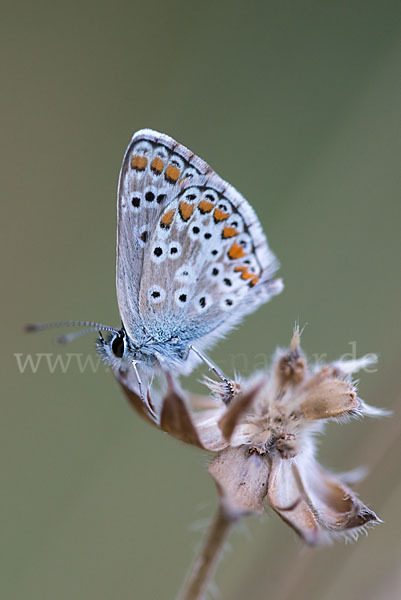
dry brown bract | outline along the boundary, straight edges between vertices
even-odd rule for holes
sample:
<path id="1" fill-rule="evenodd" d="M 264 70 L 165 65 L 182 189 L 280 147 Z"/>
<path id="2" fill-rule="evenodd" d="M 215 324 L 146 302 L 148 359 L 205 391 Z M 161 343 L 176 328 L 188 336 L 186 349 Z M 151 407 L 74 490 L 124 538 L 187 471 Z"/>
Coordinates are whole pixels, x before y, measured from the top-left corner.
<path id="1" fill-rule="evenodd" d="M 367 405 L 359 398 L 350 377 L 352 373 L 370 364 L 371 359 L 365 358 L 315 367 L 309 367 L 300 347 L 300 335 L 296 329 L 289 349 L 277 352 L 268 375 L 259 374 L 250 380 L 235 384 L 238 392 L 228 405 L 221 401 L 226 392 L 221 384 L 207 380 L 211 393 L 209 397 L 185 394 L 177 389 L 171 377 L 168 377 L 168 390 L 160 400 L 152 399 L 148 392 L 148 403 L 144 406 L 134 389 L 133 382 L 117 374 L 124 391 L 134 408 L 151 423 L 180 440 L 215 453 L 208 469 L 216 483 L 225 510 L 235 519 L 245 514 L 262 512 L 266 499 L 275 512 L 299 534 L 306 543 L 313 545 L 324 542 L 338 534 L 355 537 L 366 525 L 380 522 L 374 512 L 361 502 L 345 481 L 326 472 L 315 459 L 314 435 L 320 433 L 328 420 L 342 420 L 363 415 L 378 416 L 386 413 Z"/>

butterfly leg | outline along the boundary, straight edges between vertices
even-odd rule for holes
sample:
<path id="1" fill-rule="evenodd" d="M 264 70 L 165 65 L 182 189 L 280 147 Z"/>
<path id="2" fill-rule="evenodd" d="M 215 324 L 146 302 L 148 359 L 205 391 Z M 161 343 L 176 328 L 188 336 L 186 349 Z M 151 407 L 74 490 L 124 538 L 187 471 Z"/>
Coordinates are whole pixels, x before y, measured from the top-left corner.
<path id="1" fill-rule="evenodd" d="M 144 397 L 143 389 L 142 380 L 141 380 L 137 366 L 137 362 L 136 361 L 132 361 L 132 365 L 136 379 L 138 384 L 139 394 L 142 401 L 146 402 L 145 395 Z"/>
<path id="2" fill-rule="evenodd" d="M 214 362 L 195 348 L 194 346 L 190 345 L 188 350 L 192 350 L 207 366 L 219 379 L 223 382 L 225 390 L 225 394 L 223 399 L 226 404 L 228 404 L 235 394 L 234 386 L 233 381 L 228 378 L 217 366 Z"/>

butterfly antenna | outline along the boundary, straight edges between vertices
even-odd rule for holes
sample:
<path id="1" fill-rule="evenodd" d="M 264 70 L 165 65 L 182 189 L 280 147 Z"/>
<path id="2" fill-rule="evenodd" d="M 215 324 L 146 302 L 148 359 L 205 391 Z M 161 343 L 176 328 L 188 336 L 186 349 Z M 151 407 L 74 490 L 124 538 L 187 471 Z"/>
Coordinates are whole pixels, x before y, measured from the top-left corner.
<path id="1" fill-rule="evenodd" d="M 99 323 L 88 321 L 67 321 L 65 322 L 39 323 L 40 324 L 28 324 L 24 327 L 26 332 L 37 332 L 55 328 L 74 327 L 84 327 L 85 329 L 60 336 L 56 340 L 58 343 L 63 344 L 70 342 L 79 337 L 88 333 L 95 332 L 105 331 L 113 333 L 118 333 L 117 329 Z"/>
<path id="2" fill-rule="evenodd" d="M 90 327 L 82 330 L 73 332 L 57 337 L 55 341 L 59 344 L 66 344 L 82 336 L 92 332 L 98 332 L 101 337 L 102 337 L 99 329 L 94 327 Z M 117 330 L 113 330 L 114 333 Z"/>

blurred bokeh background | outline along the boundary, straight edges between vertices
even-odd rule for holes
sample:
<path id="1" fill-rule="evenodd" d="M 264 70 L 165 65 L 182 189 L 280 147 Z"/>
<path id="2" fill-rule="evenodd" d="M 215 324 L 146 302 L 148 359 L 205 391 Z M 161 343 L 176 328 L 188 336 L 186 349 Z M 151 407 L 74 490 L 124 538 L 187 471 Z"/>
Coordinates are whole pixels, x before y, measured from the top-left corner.
<path id="1" fill-rule="evenodd" d="M 20 600 L 110 599 L 166 600 L 174 598 L 216 502 L 215 488 L 205 469 L 208 457 L 149 427 L 130 410 L 109 372 L 79 372 L 78 368 L 19 372 L 15 354 L 58 352 L 51 333 L 28 337 L 21 332 L 24 322 L 58 319 L 95 319 L 119 325 L 115 291 L 115 195 L 121 158 L 133 131 L 148 126 L 172 135 L 205 159 L 246 196 L 256 210 L 280 261 L 286 291 L 253 315 L 211 353 L 218 364 L 229 371 L 240 353 L 245 374 L 278 346 L 288 344 L 295 319 L 306 324 L 302 345 L 309 355 L 324 354 L 331 360 L 355 348 L 358 355 L 376 351 L 380 358 L 377 372 L 361 374 L 360 395 L 369 403 L 393 409 L 393 418 L 330 426 L 318 454 L 324 465 L 339 472 L 365 464 L 371 472 L 357 490 L 385 522 L 357 543 L 307 551 L 277 515 L 248 519 L 230 538 L 230 546 L 215 580 L 222 600 L 391 599 L 401 598 L 401 452 L 400 373 L 401 6 L 397 1 L 215 2 L 89 2 L 3 2 L 0 26 L 1 95 L 2 301 L 1 489 L 0 578 L 1 597 Z M 93 335 L 62 349 L 62 353 L 93 353 Z M 201 369 L 185 385 L 195 388 Z"/>

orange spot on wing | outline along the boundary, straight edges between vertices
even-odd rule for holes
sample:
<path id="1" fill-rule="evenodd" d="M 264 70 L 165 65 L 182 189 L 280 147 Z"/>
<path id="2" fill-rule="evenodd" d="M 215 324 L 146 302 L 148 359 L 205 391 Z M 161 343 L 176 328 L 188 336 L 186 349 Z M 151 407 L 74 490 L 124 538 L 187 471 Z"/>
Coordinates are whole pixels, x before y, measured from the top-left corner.
<path id="1" fill-rule="evenodd" d="M 180 170 L 175 166 L 173 165 L 169 165 L 166 169 L 165 173 L 165 177 L 167 181 L 174 183 L 177 181 L 180 174 Z"/>
<path id="2" fill-rule="evenodd" d="M 174 209 L 167 211 L 162 217 L 160 223 L 162 227 L 167 229 L 171 224 L 173 220 L 175 212 L 175 209 Z"/>
<path id="3" fill-rule="evenodd" d="M 239 233 L 237 229 L 234 227 L 230 226 L 226 226 L 225 228 L 224 226 L 222 237 L 225 239 L 230 238 L 235 236 Z"/>
<path id="4" fill-rule="evenodd" d="M 211 212 L 214 206 L 214 204 L 210 201 L 206 200 L 202 200 L 201 202 L 200 200 L 198 207 L 200 211 L 202 214 Z"/>
<path id="5" fill-rule="evenodd" d="M 194 205 L 181 201 L 179 205 L 179 213 L 181 217 L 184 221 L 188 221 L 190 218 L 192 214 L 194 209 Z"/>
<path id="6" fill-rule="evenodd" d="M 233 243 L 228 252 L 228 255 L 230 259 L 237 259 L 241 258 L 245 256 L 245 252 L 242 246 L 236 243 Z"/>
<path id="7" fill-rule="evenodd" d="M 131 160 L 131 165 L 132 169 L 134 169 L 138 171 L 144 171 L 147 165 L 148 159 L 144 156 L 134 155 Z"/>
<path id="8" fill-rule="evenodd" d="M 246 280 L 244 281 L 251 280 L 249 284 L 252 288 L 257 282 L 258 284 L 259 278 L 255 273 L 250 272 L 246 266 L 239 266 L 234 269 L 234 272 L 240 272 L 241 274 L 241 279 Z"/>
<path id="9" fill-rule="evenodd" d="M 226 212 L 221 209 L 217 208 L 214 211 L 213 215 L 214 219 L 216 222 L 220 222 L 225 220 L 230 216 L 229 213 Z"/>
<path id="10" fill-rule="evenodd" d="M 239 266 L 241 267 L 236 267 L 234 270 L 234 272 L 241 272 L 241 278 L 246 281 L 247 280 L 252 279 L 254 276 L 254 274 L 249 272 L 248 269 L 248 267 L 244 266 Z"/>
<path id="11" fill-rule="evenodd" d="M 158 174 L 160 174 L 162 171 L 164 167 L 164 163 L 160 158 L 156 157 L 152 160 L 151 167 L 152 171 Z"/>

